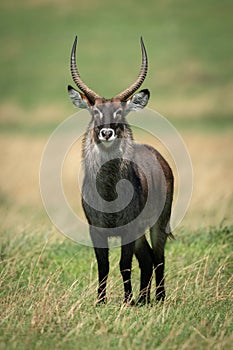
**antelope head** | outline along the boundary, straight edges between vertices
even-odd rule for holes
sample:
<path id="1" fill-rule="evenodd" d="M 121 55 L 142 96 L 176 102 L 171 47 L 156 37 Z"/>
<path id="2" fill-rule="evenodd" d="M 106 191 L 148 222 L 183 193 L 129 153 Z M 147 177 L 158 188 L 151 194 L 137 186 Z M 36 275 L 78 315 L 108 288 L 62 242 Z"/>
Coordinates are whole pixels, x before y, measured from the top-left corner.
<path id="1" fill-rule="evenodd" d="M 138 76 L 135 82 L 129 87 L 111 99 L 105 99 L 89 88 L 82 80 L 79 73 L 76 62 L 76 55 L 77 37 L 76 35 L 72 49 L 70 62 L 72 78 L 77 86 L 82 92 L 78 91 L 69 85 L 68 90 L 69 95 L 74 105 L 78 108 L 87 109 L 90 113 L 92 117 L 92 122 L 95 142 L 105 144 L 103 145 L 111 144 L 117 138 L 123 137 L 125 126 L 127 124 L 125 118 L 130 111 L 135 111 L 143 109 L 147 105 L 150 95 L 149 90 L 144 89 L 134 94 L 142 84 L 146 77 L 148 66 L 148 61 L 145 47 L 142 38 L 140 40 L 141 44 L 142 58 L 141 68 Z"/>

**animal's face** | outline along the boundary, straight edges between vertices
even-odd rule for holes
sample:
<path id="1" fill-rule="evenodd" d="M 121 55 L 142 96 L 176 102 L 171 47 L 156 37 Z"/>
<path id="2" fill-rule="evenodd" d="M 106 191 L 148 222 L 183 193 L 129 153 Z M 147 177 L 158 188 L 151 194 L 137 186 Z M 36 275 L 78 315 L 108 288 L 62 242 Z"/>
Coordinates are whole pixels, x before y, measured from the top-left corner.
<path id="1" fill-rule="evenodd" d="M 94 127 L 93 130 L 93 136 L 96 143 L 101 143 L 107 147 L 112 144 L 114 140 L 121 138 L 126 137 L 126 129 L 127 123 L 125 118 L 127 114 L 131 111 L 139 110 L 143 108 L 147 105 L 149 98 L 149 90 L 142 90 L 129 99 L 127 101 L 123 102 L 118 99 L 104 100 L 106 99 L 96 99 L 96 100 L 93 106 L 87 97 L 69 86 L 68 91 L 71 99 L 74 105 L 79 108 L 87 108 L 92 117 Z"/>
<path id="2" fill-rule="evenodd" d="M 97 143 L 101 143 L 105 145 L 110 145 L 117 139 L 129 136 L 129 132 L 126 132 L 127 126 L 125 118 L 130 111 L 134 111 L 142 109 L 147 105 L 150 95 L 149 90 L 145 89 L 140 91 L 134 95 L 133 95 L 139 88 L 142 84 L 146 76 L 147 72 L 148 64 L 146 50 L 142 38 L 140 38 L 142 54 L 142 62 L 140 72 L 135 82 L 129 87 L 111 99 L 105 99 L 92 90 L 83 82 L 77 69 L 76 60 L 76 53 L 77 37 L 76 37 L 72 48 L 71 57 L 71 73 L 74 81 L 78 87 L 82 92 L 76 90 L 70 86 L 68 86 L 68 93 L 74 105 L 79 108 L 88 109 L 92 117 L 93 132 L 92 136 Z"/>
<path id="3" fill-rule="evenodd" d="M 125 118 L 124 105 L 120 102 L 112 102 L 108 101 L 108 102 L 96 104 L 90 110 L 93 120 L 94 128 L 93 133 L 94 139 L 96 143 L 102 143 L 105 147 L 109 146 L 117 139 L 124 137 L 125 125 Z"/>

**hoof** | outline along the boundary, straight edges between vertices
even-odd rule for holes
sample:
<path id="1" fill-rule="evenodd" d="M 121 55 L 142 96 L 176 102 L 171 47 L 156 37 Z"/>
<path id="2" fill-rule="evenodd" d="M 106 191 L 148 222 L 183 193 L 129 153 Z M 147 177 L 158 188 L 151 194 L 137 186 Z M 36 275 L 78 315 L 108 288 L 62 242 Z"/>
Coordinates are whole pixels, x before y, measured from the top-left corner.
<path id="1" fill-rule="evenodd" d="M 104 305 L 107 303 L 107 299 L 105 298 L 98 298 L 95 303 L 95 306 L 99 306 Z"/>
<path id="2" fill-rule="evenodd" d="M 129 297 L 125 297 L 123 303 L 125 306 L 134 306 L 135 304 L 135 302 L 132 296 L 127 296 Z"/>
<path id="3" fill-rule="evenodd" d="M 164 302 L 165 298 L 165 291 L 160 291 L 162 292 L 156 293 L 156 301 L 159 302 Z"/>
<path id="4" fill-rule="evenodd" d="M 136 305 L 139 306 L 149 305 L 150 303 L 150 298 L 149 298 L 145 296 L 140 295 L 137 300 Z"/>

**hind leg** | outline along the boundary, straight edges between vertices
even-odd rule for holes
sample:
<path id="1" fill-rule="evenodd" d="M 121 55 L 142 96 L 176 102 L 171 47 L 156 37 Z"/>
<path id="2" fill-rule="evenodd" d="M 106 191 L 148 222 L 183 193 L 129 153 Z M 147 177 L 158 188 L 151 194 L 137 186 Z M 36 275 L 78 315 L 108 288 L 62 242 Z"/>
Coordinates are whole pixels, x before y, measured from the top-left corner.
<path id="1" fill-rule="evenodd" d="M 164 274 L 165 261 L 164 252 L 165 246 L 167 238 L 167 234 L 166 234 L 165 230 L 161 229 L 158 224 L 155 224 L 150 230 L 150 234 L 153 251 L 154 259 L 155 276 L 156 280 L 156 300 L 159 301 L 163 301 L 165 298 L 165 290 L 164 283 L 165 285 Z"/>
<path id="2" fill-rule="evenodd" d="M 144 235 L 135 241 L 135 254 L 138 261 L 141 272 L 140 291 L 138 302 L 140 304 L 150 303 L 150 293 L 151 283 L 153 268 L 153 252 L 148 242 L 147 241 L 145 236 Z"/>

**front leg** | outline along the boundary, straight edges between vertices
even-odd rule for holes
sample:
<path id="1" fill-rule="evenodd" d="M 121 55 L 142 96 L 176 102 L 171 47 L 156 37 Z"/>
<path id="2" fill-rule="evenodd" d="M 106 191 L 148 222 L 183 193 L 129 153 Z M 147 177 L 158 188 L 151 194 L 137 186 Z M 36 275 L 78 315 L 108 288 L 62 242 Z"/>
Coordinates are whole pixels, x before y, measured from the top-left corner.
<path id="1" fill-rule="evenodd" d="M 132 299 L 133 295 L 132 294 L 131 277 L 132 261 L 134 249 L 134 241 L 133 243 L 122 245 L 121 250 L 120 270 L 123 279 L 124 287 L 124 303 L 133 303 Z"/>
<path id="2" fill-rule="evenodd" d="M 109 270 L 109 257 L 108 240 L 106 234 L 100 230 L 97 229 L 93 227 L 90 228 L 90 233 L 97 261 L 98 267 L 98 278 L 99 282 L 98 287 L 98 292 L 97 303 L 105 303 L 106 301 L 106 291 L 107 281 Z"/>
<path id="3" fill-rule="evenodd" d="M 107 281 L 109 270 L 109 269 L 108 248 L 96 248 L 95 246 L 95 253 L 98 265 L 98 275 L 99 281 L 98 290 L 98 294 L 97 303 L 105 303 L 106 301 L 106 293 Z"/>

